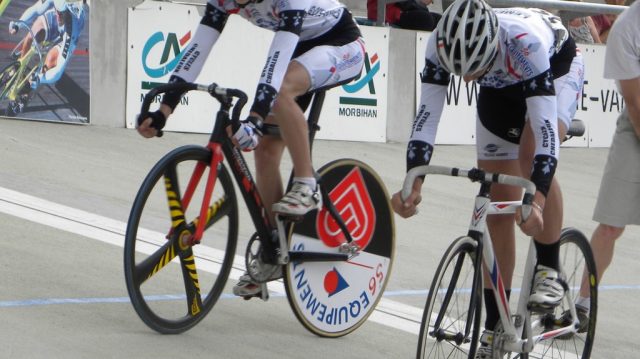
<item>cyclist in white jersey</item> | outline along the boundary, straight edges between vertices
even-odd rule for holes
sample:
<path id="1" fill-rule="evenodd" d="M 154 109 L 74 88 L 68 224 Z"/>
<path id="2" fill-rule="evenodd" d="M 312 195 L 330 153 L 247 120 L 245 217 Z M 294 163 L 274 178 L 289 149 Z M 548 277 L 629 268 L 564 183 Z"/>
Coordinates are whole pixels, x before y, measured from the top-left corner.
<path id="1" fill-rule="evenodd" d="M 230 129 L 234 143 L 245 150 L 255 149 L 256 175 L 257 186 L 267 209 L 271 208 L 270 218 L 274 220 L 274 212 L 286 215 L 300 216 L 322 205 L 311 161 L 308 133 L 304 112 L 310 101 L 310 92 L 335 86 L 359 75 L 364 63 L 364 46 L 359 29 L 346 7 L 336 0 L 208 0 L 205 13 L 185 54 L 169 80 L 193 82 L 203 68 L 206 58 L 221 34 L 229 14 L 236 13 L 255 25 L 275 32 L 257 88 L 249 118 L 238 128 Z M 147 138 L 157 135 L 180 100 L 182 93 L 166 93 L 159 110 L 139 117 L 138 133 Z M 294 181 L 291 189 L 284 197 L 279 165 L 285 146 L 291 155 L 294 169 Z M 235 294 L 246 297 L 260 294 L 260 286 L 251 282 L 249 276 L 243 276 L 234 290 Z M 260 140 L 261 136 L 255 125 L 262 122 L 279 125 L 282 138 L 266 136 Z"/>
<path id="2" fill-rule="evenodd" d="M 35 75 L 30 81 L 31 87 L 35 90 L 39 84 L 52 84 L 58 81 L 64 72 L 67 65 L 72 57 L 84 27 L 86 17 L 88 13 L 87 9 L 86 0 L 39 0 L 22 14 L 20 20 L 31 26 L 37 41 L 43 41 L 58 42 L 47 53 L 44 61 L 45 65 L 42 72 Z M 23 43 L 21 54 L 27 52 L 33 40 L 29 33 Z M 16 33 L 18 28 L 12 21 L 8 27 L 11 34 Z"/>
<path id="3" fill-rule="evenodd" d="M 538 255 L 534 284 L 529 305 L 537 310 L 546 311 L 558 305 L 564 294 L 563 281 L 558 277 L 559 261 L 559 238 L 562 221 L 562 200 L 560 188 L 554 175 L 558 162 L 560 140 L 564 137 L 574 114 L 583 83 L 584 69 L 583 61 L 572 40 L 558 18 L 543 10 L 518 8 L 493 9 L 481 0 L 456 0 L 446 11 L 427 44 L 424 69 L 421 75 L 422 82 L 420 107 L 414 123 L 407 151 L 407 169 L 430 163 L 438 125 L 442 113 L 451 73 L 462 77 L 467 82 L 475 80 L 480 86 L 478 97 L 476 130 L 478 167 L 488 171 L 530 177 L 537 187 L 531 215 L 523 222 L 519 211 L 515 216 L 515 221 L 526 235 L 533 236 Z M 515 235 L 514 217 L 496 216 L 487 220 L 501 274 L 509 294 L 515 263 Z M 484 294 L 487 311 L 485 326 L 477 358 L 491 358 L 491 334 L 499 318 L 493 294 L 488 288 Z M 399 192 L 392 197 L 393 209 L 404 218 L 415 214 L 424 178 L 414 182 L 412 194 L 403 202 Z M 491 198 L 497 201 L 520 200 L 522 195 L 521 190 L 508 186 L 492 185 Z"/>

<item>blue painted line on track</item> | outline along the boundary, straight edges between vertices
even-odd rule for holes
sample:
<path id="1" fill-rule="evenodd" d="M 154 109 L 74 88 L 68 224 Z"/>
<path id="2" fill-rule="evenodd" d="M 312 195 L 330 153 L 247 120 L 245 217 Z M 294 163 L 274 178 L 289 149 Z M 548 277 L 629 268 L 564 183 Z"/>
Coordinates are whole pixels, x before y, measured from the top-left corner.
<path id="1" fill-rule="evenodd" d="M 34 299 L 6 301 L 0 301 L 0 308 L 19 307 L 26 307 L 69 304 L 98 304 L 121 303 L 130 303 L 129 297 L 113 297 L 99 298 L 56 298 Z M 384 293 L 384 297 L 421 296 L 426 297 L 428 290 L 399 290 L 397 291 L 388 291 Z M 610 285 L 599 287 L 599 291 L 617 291 L 640 290 L 640 285 Z M 184 300 L 185 295 L 154 295 L 145 297 L 149 301 L 161 301 Z M 232 294 L 223 293 L 220 299 L 227 299 L 238 298 Z M 270 297 L 284 297 L 284 294 L 274 293 L 270 293 Z M 513 289 L 512 292 L 518 293 L 520 289 Z M 573 290 L 577 290 L 575 287 Z"/>

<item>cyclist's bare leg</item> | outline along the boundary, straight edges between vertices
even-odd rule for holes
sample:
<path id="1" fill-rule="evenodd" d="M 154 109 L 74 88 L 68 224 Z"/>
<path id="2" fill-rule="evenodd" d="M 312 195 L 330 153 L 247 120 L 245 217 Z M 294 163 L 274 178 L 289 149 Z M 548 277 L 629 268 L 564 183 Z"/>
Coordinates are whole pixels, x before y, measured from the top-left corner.
<path id="1" fill-rule="evenodd" d="M 295 61 L 290 61 L 285 77 L 272 111 L 279 126 L 283 140 L 286 145 L 292 159 L 295 177 L 313 177 L 313 172 L 308 135 L 308 128 L 303 111 L 295 101 L 297 97 L 306 93 L 311 86 L 311 82 L 307 70 L 299 63 Z"/>
<path id="2" fill-rule="evenodd" d="M 505 290 L 509 293 L 512 286 L 512 279 L 515 266 L 515 226 L 514 215 L 487 216 L 487 227 L 490 234 L 493 247 L 500 274 Z M 485 291 L 483 293 L 486 311 L 486 316 L 484 325 L 486 330 L 494 330 L 499 318 L 497 303 L 493 295 L 490 290 L 492 283 L 485 268 L 483 274 Z M 520 175 L 518 160 L 478 160 L 478 167 L 487 171 L 515 175 Z M 512 186 L 507 186 L 495 184 L 491 186 L 491 199 L 494 201 L 516 201 L 521 199 L 521 190 Z"/>
<path id="3" fill-rule="evenodd" d="M 272 204 L 283 197 L 283 184 L 279 168 L 283 152 L 284 152 L 285 144 L 281 138 L 273 136 L 263 136 L 259 146 L 255 150 L 256 182 L 257 187 L 270 220 L 273 225 L 275 225 L 275 219 L 271 209 Z M 273 116 L 269 116 L 265 122 L 268 123 L 273 123 Z"/>
<path id="4" fill-rule="evenodd" d="M 513 215 L 501 215 L 499 216 L 487 216 L 487 223 L 498 265 L 503 282 L 506 289 L 511 289 L 512 277 L 515 265 L 515 223 Z M 520 169 L 518 160 L 478 160 L 478 167 L 486 171 L 520 176 Z M 521 199 L 522 195 L 520 189 L 512 186 L 493 184 L 491 190 L 491 197 L 493 201 L 516 201 Z M 491 283 L 485 271 L 485 284 Z"/>
<path id="5" fill-rule="evenodd" d="M 264 206 L 268 210 L 270 221 L 275 222 L 271 209 L 273 204 L 282 197 L 282 179 L 279 173 L 279 166 L 285 144 L 288 149 L 293 162 L 295 177 L 313 177 L 307 125 L 304 114 L 295 99 L 307 92 L 310 87 L 310 78 L 305 68 L 297 62 L 291 61 L 272 110 L 272 114 L 266 119 L 267 123 L 276 123 L 280 128 L 281 140 L 266 135 L 256 149 L 256 176 L 258 189 L 261 194 Z M 233 289 L 233 294 L 247 298 L 254 296 L 260 296 L 266 293 L 266 286 L 255 283 L 245 275 L 240 280 Z M 281 271 L 275 270 L 274 277 L 280 276 Z"/>
<path id="6" fill-rule="evenodd" d="M 593 233 L 591 239 L 591 246 L 595 262 L 596 263 L 597 281 L 599 283 L 604 273 L 612 261 L 616 240 L 621 236 L 624 231 L 625 227 L 616 227 L 600 223 Z M 589 290 L 588 277 L 584 274 L 580 291 L 580 296 L 584 298 L 590 297 Z"/>
<path id="7" fill-rule="evenodd" d="M 515 226 L 514 215 L 502 215 L 500 216 L 488 216 L 487 222 L 500 272 L 506 290 L 511 288 L 515 262 Z M 530 173 L 535 149 L 535 140 L 530 126 L 526 124 L 520 141 L 519 158 L 512 160 L 478 160 L 478 166 L 487 171 L 519 176 Z M 544 230 L 540 236 L 536 236 L 536 240 L 541 236 L 541 243 L 555 243 L 559 238 L 562 222 L 562 195 L 556 179 L 554 179 L 548 194 L 545 210 L 543 215 L 544 223 Z M 522 199 L 522 192 L 519 188 L 494 184 L 491 190 L 491 198 L 495 201 L 517 201 Z M 564 125 L 560 125 L 560 138 L 564 138 L 567 129 Z M 487 273 L 485 271 L 484 276 L 485 283 L 490 283 Z"/>
<path id="8" fill-rule="evenodd" d="M 57 46 L 53 46 L 49 51 L 46 56 L 45 63 L 44 62 L 43 72 L 46 72 L 48 68 L 49 69 L 56 67 L 58 60 L 58 59 L 60 52 L 60 48 Z"/>
<path id="9" fill-rule="evenodd" d="M 553 177 L 546 197 L 539 191 L 534 195 L 534 200 L 543 210 L 534 208 L 530 215 L 535 217 L 526 221 L 542 221 L 534 226 L 540 226 L 533 235 L 537 252 L 537 265 L 542 266 L 536 268 L 529 304 L 534 311 L 548 312 L 559 304 L 564 295 L 566 288 L 561 279 L 560 267 L 559 242 L 563 219 L 563 206 L 562 195 L 557 177 Z M 536 145 L 530 122 L 526 122 L 520 141 L 519 154 L 521 173 L 528 175 L 531 171 Z M 567 129 L 562 122 L 558 121 L 558 138 L 564 138 Z M 528 230 L 531 230 L 531 223 L 525 223 L 519 227 L 531 236 L 531 232 L 526 232 L 525 227 L 529 226 Z M 542 211 L 542 218 L 539 216 Z"/>

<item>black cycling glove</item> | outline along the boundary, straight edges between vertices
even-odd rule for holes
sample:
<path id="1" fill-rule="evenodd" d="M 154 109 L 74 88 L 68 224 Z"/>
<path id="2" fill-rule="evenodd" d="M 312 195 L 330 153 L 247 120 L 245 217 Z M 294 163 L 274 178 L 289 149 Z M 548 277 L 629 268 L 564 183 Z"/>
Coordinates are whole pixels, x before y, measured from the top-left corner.
<path id="1" fill-rule="evenodd" d="M 158 131 L 156 135 L 158 137 L 162 137 L 163 133 L 162 129 L 164 128 L 167 119 L 163 112 L 159 110 L 145 113 L 139 115 L 137 122 L 139 127 L 146 118 L 151 118 L 152 120 L 150 127 L 154 128 Z"/>

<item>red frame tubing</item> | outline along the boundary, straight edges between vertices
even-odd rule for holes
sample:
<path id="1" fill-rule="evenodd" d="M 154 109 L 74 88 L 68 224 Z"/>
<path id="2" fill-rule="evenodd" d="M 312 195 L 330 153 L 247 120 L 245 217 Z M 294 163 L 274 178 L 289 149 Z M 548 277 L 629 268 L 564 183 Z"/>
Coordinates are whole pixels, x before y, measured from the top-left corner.
<path id="1" fill-rule="evenodd" d="M 209 205 L 217 178 L 217 166 L 223 161 L 224 157 L 222 150 L 221 144 L 217 143 L 210 143 L 207 147 L 211 150 L 212 154 L 209 173 L 206 184 L 205 191 L 199 215 L 200 220 L 197 225 L 194 237 L 194 242 L 199 243 L 203 234 L 207 216 Z"/>

